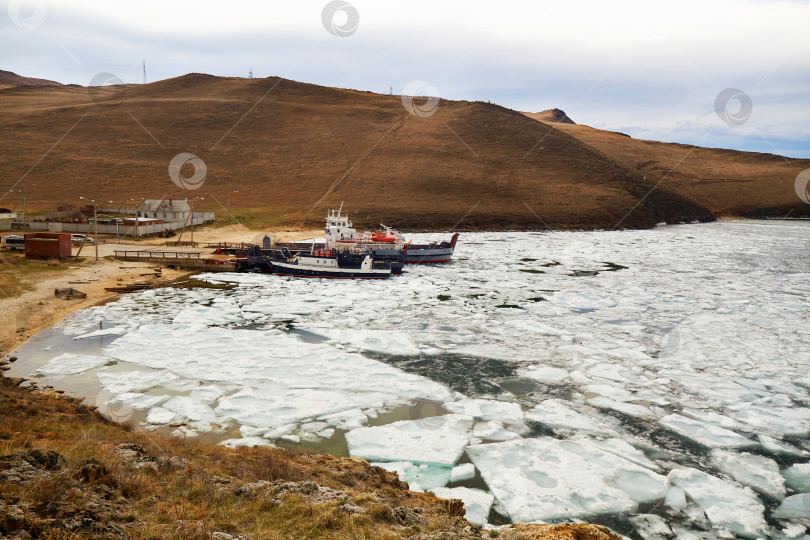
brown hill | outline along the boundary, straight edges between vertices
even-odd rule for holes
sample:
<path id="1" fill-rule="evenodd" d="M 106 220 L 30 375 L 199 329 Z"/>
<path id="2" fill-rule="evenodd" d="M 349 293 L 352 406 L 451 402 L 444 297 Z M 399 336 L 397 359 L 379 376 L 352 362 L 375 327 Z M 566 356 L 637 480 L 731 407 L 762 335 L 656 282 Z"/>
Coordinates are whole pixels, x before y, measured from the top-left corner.
<path id="1" fill-rule="evenodd" d="M 551 109 L 535 113 L 524 113 L 529 117 L 544 123 L 559 123 L 576 124 L 565 112 L 557 108 Z"/>
<path id="2" fill-rule="evenodd" d="M 556 117 L 568 118 L 565 114 L 551 115 L 546 111 L 542 113 L 525 113 L 529 117 L 545 122 L 595 148 L 627 167 L 639 170 L 657 182 L 663 180 L 660 185 L 681 193 L 708 207 L 717 216 L 781 217 L 787 215 L 793 217 L 810 216 L 810 206 L 799 199 L 794 186 L 797 175 L 804 169 L 810 168 L 810 160 L 789 158 L 773 154 L 706 148 L 688 145 L 635 139 L 624 134 L 556 120 Z"/>
<path id="3" fill-rule="evenodd" d="M 28 85 L 32 86 L 57 85 L 61 84 L 57 82 L 48 80 L 21 76 L 9 71 L 0 70 L 0 88 L 5 88 Z"/>
<path id="4" fill-rule="evenodd" d="M 321 225 L 326 209 L 344 202 L 357 224 L 374 225 L 380 221 L 405 228 L 458 228 L 645 227 L 659 222 L 713 218 L 704 207 L 665 186 L 650 192 L 654 182 L 569 135 L 509 109 L 480 102 L 442 100 L 432 117 L 422 118 L 407 113 L 399 97 L 316 86 L 278 78 L 244 79 L 193 74 L 149 84 L 96 87 L 19 87 L 0 90 L 0 114 L 4 127 L 0 139 L 7 157 L 0 165 L 0 193 L 26 185 L 29 208 L 45 210 L 62 203 L 80 203 L 78 196 L 118 204 L 125 198 L 206 197 L 196 205 L 223 214 L 229 192 L 235 216 L 248 225 Z M 176 187 L 168 177 L 168 162 L 181 151 L 198 155 L 207 164 L 207 178 L 201 188 L 193 192 Z"/>

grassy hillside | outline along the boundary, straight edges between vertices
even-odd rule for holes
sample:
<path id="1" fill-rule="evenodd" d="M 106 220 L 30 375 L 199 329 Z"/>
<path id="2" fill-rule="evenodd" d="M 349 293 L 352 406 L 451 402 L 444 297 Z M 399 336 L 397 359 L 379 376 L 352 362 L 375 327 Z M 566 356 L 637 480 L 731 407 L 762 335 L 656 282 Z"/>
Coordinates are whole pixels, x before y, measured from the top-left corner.
<path id="1" fill-rule="evenodd" d="M 422 118 L 407 113 L 399 97 L 329 88 L 276 78 L 244 79 L 192 74 L 156 83 L 87 88 L 73 86 L 10 88 L 0 91 L 0 118 L 4 126 L 0 139 L 8 157 L 0 165 L 0 193 L 9 190 L 23 175 L 30 208 L 43 210 L 84 197 L 120 205 L 124 198 L 203 197 L 196 206 L 223 214 L 229 193 L 234 216 L 250 225 L 321 225 L 326 209 L 342 202 L 358 224 L 374 226 L 380 221 L 406 228 L 448 228 L 567 227 L 645 227 L 659 222 L 712 218 L 706 208 L 665 187 L 648 194 L 655 183 L 574 137 L 508 109 L 487 103 L 442 100 L 432 117 Z M 182 190 L 169 181 L 168 162 L 181 151 L 195 154 L 207 164 L 207 179 L 197 191 Z M 19 194 L 10 194 L 2 204 L 18 203 Z"/>
<path id="2" fill-rule="evenodd" d="M 797 197 L 794 185 L 797 175 L 803 170 L 810 167 L 810 159 L 794 159 L 772 154 L 705 148 L 688 145 L 635 139 L 623 134 L 572 123 L 560 110 L 536 113 L 527 113 L 528 117 L 549 125 L 580 140 L 627 167 L 639 170 L 657 182 L 663 178 L 661 188 L 676 191 L 697 201 L 719 216 L 781 217 L 787 215 L 794 217 L 810 217 L 810 207 Z"/>
<path id="3" fill-rule="evenodd" d="M 42 79 L 21 76 L 12 72 L 0 70 L 0 88 L 4 88 L 27 85 L 37 86 L 50 85 L 59 85 L 60 83 L 53 81 Z"/>

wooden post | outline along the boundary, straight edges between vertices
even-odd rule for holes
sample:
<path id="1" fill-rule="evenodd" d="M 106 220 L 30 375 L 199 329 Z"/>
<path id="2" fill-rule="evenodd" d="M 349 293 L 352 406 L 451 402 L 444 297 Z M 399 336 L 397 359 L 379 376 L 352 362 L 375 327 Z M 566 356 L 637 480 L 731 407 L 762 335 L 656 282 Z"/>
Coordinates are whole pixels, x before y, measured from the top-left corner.
<path id="1" fill-rule="evenodd" d="M 97 217 L 97 204 L 93 200 L 94 208 L 94 236 L 95 256 L 95 260 L 98 261 L 98 240 Z"/>

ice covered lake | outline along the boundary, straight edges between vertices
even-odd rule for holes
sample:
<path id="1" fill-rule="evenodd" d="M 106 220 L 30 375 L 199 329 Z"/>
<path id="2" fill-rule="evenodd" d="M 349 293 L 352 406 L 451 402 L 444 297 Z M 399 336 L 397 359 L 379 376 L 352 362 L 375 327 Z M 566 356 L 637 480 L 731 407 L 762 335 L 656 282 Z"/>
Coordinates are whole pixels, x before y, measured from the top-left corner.
<path id="1" fill-rule="evenodd" d="M 214 287 L 168 288 L 140 293 L 76 313 L 22 346 L 10 375 L 36 377 L 37 383 L 85 396 L 113 420 L 129 420 L 143 427 L 226 444 L 274 444 L 362 457 L 398 472 L 413 488 L 465 500 L 471 522 L 588 520 L 606 525 L 629 538 L 805 538 L 810 517 L 810 351 L 810 222 L 741 221 L 663 227 L 645 231 L 463 233 L 452 264 L 406 268 L 409 272 L 386 281 L 320 281 L 251 274 L 212 274 L 197 276 Z M 446 238 L 442 235 L 415 235 L 420 239 Z"/>

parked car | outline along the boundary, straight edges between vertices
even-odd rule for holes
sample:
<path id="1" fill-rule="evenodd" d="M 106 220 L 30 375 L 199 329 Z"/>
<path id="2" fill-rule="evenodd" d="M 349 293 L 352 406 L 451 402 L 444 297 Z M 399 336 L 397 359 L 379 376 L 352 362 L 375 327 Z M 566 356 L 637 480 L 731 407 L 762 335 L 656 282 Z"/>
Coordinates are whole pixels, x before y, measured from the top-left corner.
<path id="1" fill-rule="evenodd" d="M 94 239 L 85 235 L 81 234 L 71 234 L 71 242 L 75 244 L 88 243 L 93 243 Z"/>

